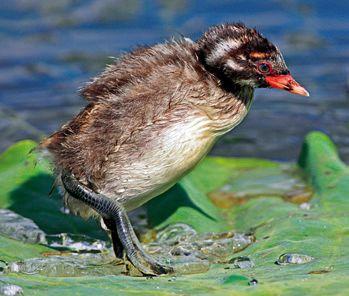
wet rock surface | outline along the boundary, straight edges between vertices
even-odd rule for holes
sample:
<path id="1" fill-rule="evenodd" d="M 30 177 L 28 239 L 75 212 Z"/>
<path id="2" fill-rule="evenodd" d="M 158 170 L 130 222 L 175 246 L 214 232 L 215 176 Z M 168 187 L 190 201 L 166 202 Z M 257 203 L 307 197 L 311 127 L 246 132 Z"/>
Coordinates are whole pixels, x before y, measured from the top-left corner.
<path id="1" fill-rule="evenodd" d="M 20 215 L 10 210 L 6 209 L 0 209 L 0 234 L 11 238 L 17 240 L 28 243 L 35 243 L 46 244 L 47 242 L 45 233 L 31 220 Z"/>
<path id="2" fill-rule="evenodd" d="M 300 165 L 311 179 L 316 194 L 310 204 L 310 208 L 286 202 L 278 196 L 255 198 L 240 206 L 235 207 L 228 211 L 220 211 L 221 216 L 209 211 L 209 202 L 204 194 L 222 186 L 233 177 L 234 171 L 243 172 L 249 168 L 274 167 L 279 164 L 265 160 L 208 158 L 189 177 L 191 182 L 182 183 L 184 191 L 175 191 L 168 195 L 163 196 L 164 204 L 158 200 L 160 211 L 169 204 L 169 199 L 173 196 L 176 207 L 169 219 L 157 224 L 151 224 L 151 232 L 147 240 L 141 240 L 146 245 L 163 245 L 167 252 L 152 255 L 166 262 L 187 264 L 186 271 L 202 270 L 209 264 L 209 270 L 205 273 L 192 276 L 177 276 L 177 274 L 155 278 L 135 278 L 117 274 L 124 266 L 103 257 L 106 252 L 70 250 L 60 246 L 55 250 L 36 244 L 26 244 L 0 236 L 0 259 L 10 264 L 0 264 L 0 271 L 7 269 L 42 272 L 38 274 L 1 273 L 1 278 L 5 283 L 19 285 L 27 294 L 35 288 L 39 291 L 47 291 L 47 295 L 65 295 L 68 289 L 71 294 L 85 295 L 87 291 L 94 291 L 99 295 L 168 294 L 202 295 L 209 291 L 210 295 L 247 295 L 256 294 L 299 295 L 300 291 L 307 295 L 335 295 L 339 290 L 344 295 L 348 295 L 348 257 L 347 246 L 348 212 L 349 172 L 347 167 L 338 160 L 333 143 L 323 134 L 313 133 L 306 139 Z M 192 256 L 190 252 L 180 256 L 168 255 L 168 251 L 187 243 L 202 256 L 200 249 L 193 247 L 204 245 L 201 238 L 216 242 L 222 240 L 231 239 L 231 235 L 218 233 L 227 228 L 242 231 L 252 229 L 257 241 L 238 254 L 231 253 L 224 264 L 211 264 L 216 258 L 211 259 Z M 3 168 L 2 175 L 15 175 L 17 181 L 20 177 L 26 192 L 35 192 L 38 197 L 37 204 L 42 204 L 48 190 L 41 190 L 43 182 L 42 171 L 38 165 L 34 171 L 27 165 L 28 161 L 26 157 L 33 145 L 19 146 L 2 156 L 0 164 Z M 60 232 L 84 233 L 91 237 L 101 238 L 86 224 L 88 231 L 84 232 L 77 228 L 70 231 L 63 228 L 63 222 L 71 222 L 70 217 L 59 213 L 60 204 L 56 204 L 54 213 L 46 222 L 58 225 Z M 0 178 L 4 190 L 1 201 L 5 207 L 15 200 L 13 193 L 19 183 L 15 182 L 11 185 L 7 179 Z M 248 256 L 256 262 L 252 269 L 236 269 L 228 261 L 233 258 Z M 296 264 L 307 260 L 294 260 L 294 256 L 280 258 L 280 262 L 287 262 L 288 266 L 280 266 L 273 263 L 285 252 L 292 254 L 314 256 L 314 260 L 307 264 Z M 209 220 L 221 217 L 225 227 L 209 228 Z M 50 262 L 42 270 L 22 267 L 23 262 L 41 267 L 45 258 Z M 17 204 L 22 206 L 29 198 L 21 190 L 18 194 Z M 173 224 L 175 220 L 184 224 L 155 233 L 162 225 Z M 61 263 L 61 267 L 57 268 L 56 277 L 47 277 L 51 267 Z M 36 187 L 25 181 L 33 176 L 40 176 Z M 187 203 L 178 204 L 178 195 L 186 192 Z M 39 217 L 45 214 L 46 207 L 34 213 Z M 84 276 L 66 277 L 70 269 L 75 275 L 84 274 Z M 26 207 L 29 215 L 32 210 L 30 201 Z M 212 215 L 202 215 L 201 208 Z M 213 234 L 198 234 L 207 231 L 216 232 Z M 53 233 L 52 228 L 46 227 L 47 233 Z M 257 286 L 253 286 L 253 278 L 258 281 Z M 77 243 L 80 239 L 76 237 L 72 240 Z M 38 262 L 32 258 L 39 258 Z"/>

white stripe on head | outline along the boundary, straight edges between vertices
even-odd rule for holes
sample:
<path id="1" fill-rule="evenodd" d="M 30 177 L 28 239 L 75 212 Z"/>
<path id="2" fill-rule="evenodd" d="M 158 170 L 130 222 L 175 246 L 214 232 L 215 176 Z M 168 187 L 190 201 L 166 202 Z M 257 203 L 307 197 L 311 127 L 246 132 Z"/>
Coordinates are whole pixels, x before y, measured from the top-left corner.
<path id="1" fill-rule="evenodd" d="M 227 39 L 217 44 L 208 56 L 206 60 L 208 63 L 209 64 L 213 63 L 224 56 L 227 53 L 234 49 L 237 49 L 241 44 L 242 43 L 238 40 L 234 39 Z"/>
<path id="2" fill-rule="evenodd" d="M 243 70 L 243 67 L 241 66 L 236 62 L 232 59 L 229 59 L 226 63 L 231 69 L 236 70 Z"/>

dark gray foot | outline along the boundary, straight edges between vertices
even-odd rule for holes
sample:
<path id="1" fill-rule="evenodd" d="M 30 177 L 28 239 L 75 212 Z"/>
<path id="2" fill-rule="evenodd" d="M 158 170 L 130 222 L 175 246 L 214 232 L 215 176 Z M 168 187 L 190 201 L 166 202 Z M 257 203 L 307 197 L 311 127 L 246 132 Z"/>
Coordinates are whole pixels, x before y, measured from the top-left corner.
<path id="1" fill-rule="evenodd" d="M 173 272 L 173 268 L 169 266 L 161 264 L 145 253 L 138 239 L 135 234 L 132 226 L 128 218 L 126 211 L 120 203 L 101 194 L 98 194 L 88 188 L 77 181 L 73 175 L 68 172 L 62 171 L 62 182 L 67 192 L 75 198 L 82 201 L 98 212 L 103 218 L 103 219 L 108 221 L 106 224 L 109 229 L 109 226 L 112 232 L 114 250 L 117 257 L 119 257 L 121 251 L 119 243 L 120 242 L 126 252 L 127 257 L 132 264 L 141 272 L 145 275 L 156 275 L 165 274 Z"/>
<path id="2" fill-rule="evenodd" d="M 124 249 L 122 243 L 119 238 L 115 224 L 114 220 L 113 219 L 103 218 L 103 220 L 106 226 L 109 230 L 111 235 L 113 247 L 114 252 L 116 257 L 122 259 L 123 257 L 123 253 Z"/>

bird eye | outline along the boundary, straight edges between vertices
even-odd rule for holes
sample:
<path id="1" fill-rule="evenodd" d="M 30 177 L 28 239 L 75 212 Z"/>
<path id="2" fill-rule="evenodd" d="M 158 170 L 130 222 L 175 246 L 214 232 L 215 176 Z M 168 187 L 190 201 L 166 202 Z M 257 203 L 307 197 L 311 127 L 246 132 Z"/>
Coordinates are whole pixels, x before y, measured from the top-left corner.
<path id="1" fill-rule="evenodd" d="M 258 67 L 258 71 L 263 74 L 268 74 L 270 73 L 272 68 L 270 64 L 268 63 L 262 62 L 264 63 L 259 63 L 257 67 Z"/>

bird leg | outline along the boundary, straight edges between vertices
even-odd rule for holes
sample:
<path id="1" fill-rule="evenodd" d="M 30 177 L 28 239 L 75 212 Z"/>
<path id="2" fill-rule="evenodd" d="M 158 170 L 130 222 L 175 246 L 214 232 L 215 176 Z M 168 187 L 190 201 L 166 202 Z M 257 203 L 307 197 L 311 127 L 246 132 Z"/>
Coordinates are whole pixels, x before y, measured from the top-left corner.
<path id="1" fill-rule="evenodd" d="M 165 274 L 173 272 L 173 268 L 169 266 L 161 264 L 145 253 L 138 239 L 128 218 L 127 213 L 123 206 L 115 200 L 109 198 L 102 194 L 96 193 L 82 184 L 71 174 L 65 171 L 63 171 L 61 176 L 63 185 L 67 192 L 75 198 L 83 202 L 92 208 L 103 217 L 103 219 L 107 220 L 107 227 L 111 227 L 114 250 L 117 257 L 119 257 L 121 252 L 119 242 L 120 242 L 126 253 L 126 255 L 130 262 L 141 272 L 146 275 L 156 275 Z"/>
<path id="2" fill-rule="evenodd" d="M 122 259 L 123 257 L 123 253 L 124 249 L 117 232 L 117 230 L 113 219 L 105 218 L 103 218 L 104 223 L 110 232 L 112 240 L 113 248 L 114 252 L 116 257 Z"/>

